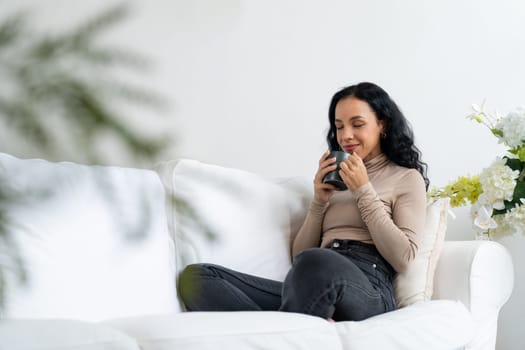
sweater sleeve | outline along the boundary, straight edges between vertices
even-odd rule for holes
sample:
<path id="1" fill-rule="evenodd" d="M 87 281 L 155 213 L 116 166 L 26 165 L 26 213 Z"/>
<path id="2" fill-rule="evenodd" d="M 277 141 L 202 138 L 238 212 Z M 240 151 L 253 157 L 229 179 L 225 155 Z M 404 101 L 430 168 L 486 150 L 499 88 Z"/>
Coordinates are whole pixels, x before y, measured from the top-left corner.
<path id="1" fill-rule="evenodd" d="M 426 210 L 426 195 L 425 186 L 422 176 L 415 170 L 411 170 L 396 184 L 391 217 L 386 211 L 383 203 L 370 182 L 358 188 L 354 193 L 362 217 L 378 250 L 397 272 L 403 272 L 415 257 L 417 251 L 421 233 L 424 227 Z"/>
<path id="2" fill-rule="evenodd" d="M 322 203 L 312 200 L 309 207 L 306 217 L 293 242 L 292 247 L 292 257 L 293 257 L 303 250 L 314 247 L 319 247 L 321 240 L 323 220 L 328 203 Z"/>

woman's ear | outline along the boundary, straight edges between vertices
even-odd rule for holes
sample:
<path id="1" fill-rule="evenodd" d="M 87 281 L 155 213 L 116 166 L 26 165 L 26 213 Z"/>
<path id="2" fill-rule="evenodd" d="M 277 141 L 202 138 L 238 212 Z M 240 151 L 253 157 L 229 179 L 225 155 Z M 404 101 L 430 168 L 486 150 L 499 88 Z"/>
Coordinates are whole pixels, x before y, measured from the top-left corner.
<path id="1" fill-rule="evenodd" d="M 379 120 L 378 122 L 380 129 L 380 134 L 382 138 L 385 138 L 386 136 L 387 125 L 385 121 L 383 120 Z"/>

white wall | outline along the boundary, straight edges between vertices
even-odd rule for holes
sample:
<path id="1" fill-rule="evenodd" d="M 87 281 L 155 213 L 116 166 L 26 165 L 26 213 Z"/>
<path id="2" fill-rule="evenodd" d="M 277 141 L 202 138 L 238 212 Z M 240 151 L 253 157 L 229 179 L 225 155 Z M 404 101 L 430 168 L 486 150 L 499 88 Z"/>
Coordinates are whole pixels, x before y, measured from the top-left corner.
<path id="1" fill-rule="evenodd" d="M 486 97 L 488 109 L 506 113 L 518 105 L 525 104 L 525 39 L 525 5 L 521 0 L 407 1 L 373 0 L 369 1 L 241 0 L 138 0 L 133 2 L 135 11 L 133 18 L 113 34 L 121 44 L 143 50 L 157 61 L 157 69 L 147 82 L 172 98 L 173 133 L 178 140 L 177 149 L 163 157 L 189 157 L 212 163 L 241 168 L 268 176 L 313 175 L 318 158 L 325 148 L 324 138 L 329 98 L 339 87 L 365 80 L 373 81 L 384 87 L 398 103 L 414 126 L 417 142 L 429 165 L 432 184 L 440 186 L 459 175 L 478 172 L 504 150 L 485 128 L 465 119 L 472 103 L 479 103 Z M 516 267 L 516 285 L 514 295 L 501 314 L 498 343 L 499 349 L 524 349 L 525 340 L 519 332 L 522 328 L 518 311 L 525 309 L 525 245 L 522 238 L 503 241 L 511 249 Z M 5 9 L 28 5 L 38 14 L 41 25 L 55 27 L 65 26 L 107 5 L 105 0 L 73 1 L 61 0 L 22 0 L 0 5 Z M 451 222 L 450 239 L 472 239 L 466 209 L 458 209 L 458 219 Z"/>

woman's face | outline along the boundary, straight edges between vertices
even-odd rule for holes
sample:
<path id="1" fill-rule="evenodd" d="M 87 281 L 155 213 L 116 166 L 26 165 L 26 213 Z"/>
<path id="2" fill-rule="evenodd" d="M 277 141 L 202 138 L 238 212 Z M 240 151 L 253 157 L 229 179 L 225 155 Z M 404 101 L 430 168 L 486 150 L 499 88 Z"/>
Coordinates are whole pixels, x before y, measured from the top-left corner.
<path id="1" fill-rule="evenodd" d="M 370 160 L 381 153 L 380 140 L 381 134 L 383 130 L 383 123 L 377 120 L 375 113 L 367 103 L 354 97 L 347 97 L 338 102 L 335 109 L 335 122 L 337 139 L 338 143 L 343 150 L 349 153 L 356 153 L 365 161 Z"/>

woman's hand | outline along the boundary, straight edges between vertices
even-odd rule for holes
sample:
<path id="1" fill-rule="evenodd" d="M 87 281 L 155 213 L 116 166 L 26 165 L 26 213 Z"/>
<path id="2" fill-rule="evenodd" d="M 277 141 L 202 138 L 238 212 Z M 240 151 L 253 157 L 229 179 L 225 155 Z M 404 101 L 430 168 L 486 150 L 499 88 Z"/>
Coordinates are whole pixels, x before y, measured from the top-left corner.
<path id="1" fill-rule="evenodd" d="M 368 174 L 365 166 L 362 160 L 357 153 L 354 153 L 347 158 L 347 159 L 340 163 L 340 169 L 339 174 L 349 190 L 353 191 L 365 184 L 369 181 Z"/>
<path id="2" fill-rule="evenodd" d="M 327 203 L 333 193 L 337 189 L 332 185 L 323 183 L 322 180 L 327 173 L 336 169 L 337 167 L 334 163 L 336 162 L 336 158 L 327 158 L 329 151 L 325 151 L 319 161 L 319 167 L 317 172 L 314 178 L 314 199 L 319 202 L 323 203 Z"/>

